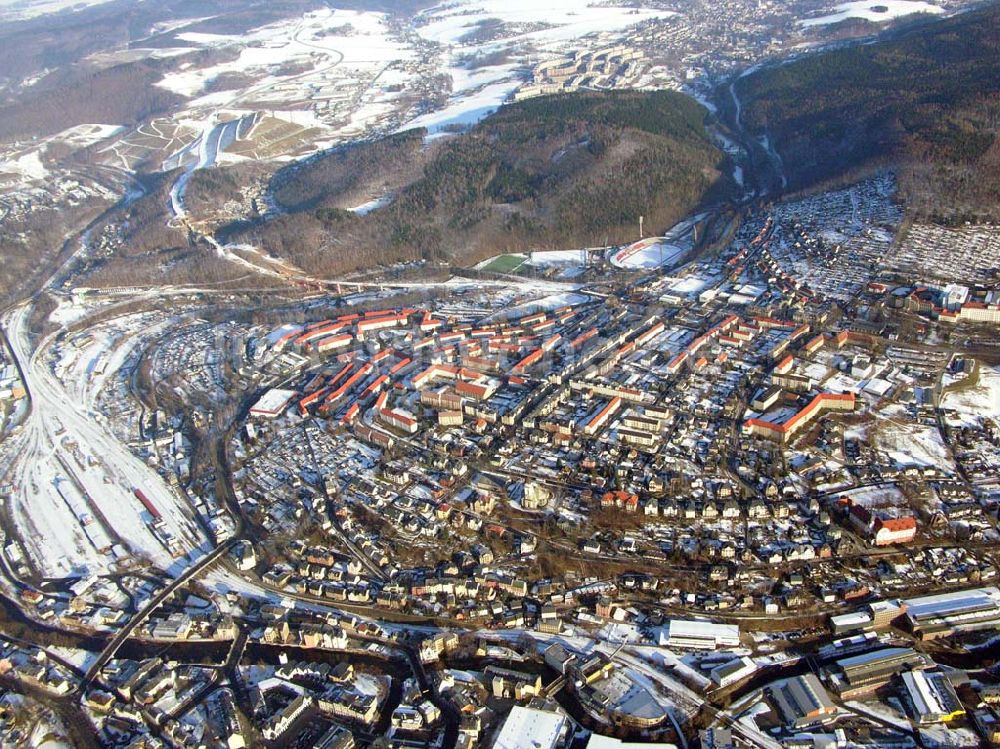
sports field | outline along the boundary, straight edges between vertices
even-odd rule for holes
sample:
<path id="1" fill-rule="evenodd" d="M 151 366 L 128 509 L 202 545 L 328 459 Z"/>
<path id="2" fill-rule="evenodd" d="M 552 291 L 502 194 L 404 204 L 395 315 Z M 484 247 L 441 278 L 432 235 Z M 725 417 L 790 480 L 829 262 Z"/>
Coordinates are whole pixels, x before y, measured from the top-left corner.
<path id="1" fill-rule="evenodd" d="M 481 270 L 498 273 L 512 273 L 525 263 L 527 259 L 526 255 L 520 254 L 508 254 L 498 256 L 492 259 L 484 265 L 480 266 Z"/>

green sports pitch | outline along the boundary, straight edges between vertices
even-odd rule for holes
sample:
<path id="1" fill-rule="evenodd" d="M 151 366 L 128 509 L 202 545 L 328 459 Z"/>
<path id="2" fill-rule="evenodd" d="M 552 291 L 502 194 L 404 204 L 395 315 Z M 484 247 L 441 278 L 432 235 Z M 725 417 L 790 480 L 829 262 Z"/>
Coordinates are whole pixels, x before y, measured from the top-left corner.
<path id="1" fill-rule="evenodd" d="M 485 265 L 480 268 L 485 271 L 506 274 L 515 272 L 518 269 L 526 262 L 527 258 L 524 254 L 508 254 L 495 257 Z"/>

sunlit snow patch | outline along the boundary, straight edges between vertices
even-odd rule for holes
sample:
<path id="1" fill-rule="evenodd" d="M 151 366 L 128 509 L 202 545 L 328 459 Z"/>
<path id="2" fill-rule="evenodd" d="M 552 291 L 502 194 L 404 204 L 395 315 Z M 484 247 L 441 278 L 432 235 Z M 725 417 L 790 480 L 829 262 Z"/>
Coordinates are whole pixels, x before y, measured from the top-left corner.
<path id="1" fill-rule="evenodd" d="M 887 22 L 894 19 L 917 13 L 941 14 L 945 11 L 939 6 L 920 0 L 858 0 L 853 2 L 842 3 L 836 7 L 834 12 L 824 16 L 798 21 L 801 26 L 808 27 L 833 24 L 852 18 L 862 19 L 872 22 Z"/>

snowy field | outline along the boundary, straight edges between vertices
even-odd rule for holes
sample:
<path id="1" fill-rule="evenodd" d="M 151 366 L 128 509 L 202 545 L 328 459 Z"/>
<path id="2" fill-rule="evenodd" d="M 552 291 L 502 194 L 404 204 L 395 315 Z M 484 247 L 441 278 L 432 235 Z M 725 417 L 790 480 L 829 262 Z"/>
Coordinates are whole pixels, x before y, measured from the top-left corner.
<path id="1" fill-rule="evenodd" d="M 819 17 L 801 20 L 800 25 L 804 27 L 810 27 L 834 24 L 849 19 L 861 19 L 876 23 L 889 21 L 916 13 L 942 14 L 944 10 L 940 6 L 918 0 L 857 0 L 838 5 L 832 13 Z"/>
<path id="2" fill-rule="evenodd" d="M 1000 369 L 979 365 L 978 382 L 975 387 L 959 389 L 945 394 L 941 400 L 941 407 L 946 410 L 954 410 L 957 415 L 945 417 L 949 424 L 975 427 L 981 424 L 982 419 L 987 418 L 1000 422 Z"/>
<path id="3" fill-rule="evenodd" d="M 553 0 L 547 3 L 539 3 L 528 0 L 460 0 L 440 4 L 421 13 L 416 20 L 417 32 L 422 38 L 440 45 L 445 49 L 445 73 L 451 76 L 453 83 L 451 95 L 445 107 L 408 122 L 407 126 L 427 127 L 432 134 L 451 126 L 472 124 L 500 106 L 522 83 L 516 72 L 518 65 L 507 63 L 485 66 L 469 71 L 463 61 L 471 55 L 498 55 L 504 53 L 525 63 L 545 58 L 545 53 L 562 56 L 579 49 L 605 44 L 630 27 L 654 19 L 664 19 L 676 14 L 671 11 L 589 4 L 574 0 Z M 502 32 L 496 40 L 482 41 L 475 38 L 476 32 L 495 19 L 503 24 Z"/>
<path id="4" fill-rule="evenodd" d="M 41 149 L 36 148 L 29 151 L 13 155 L 5 159 L 0 159 L 0 173 L 19 175 L 22 178 L 29 180 L 43 180 L 49 175 L 48 171 L 41 160 Z"/>
<path id="5" fill-rule="evenodd" d="M 937 467 L 948 472 L 955 472 L 954 462 L 936 426 L 892 420 L 887 422 L 879 421 L 878 428 L 874 431 L 873 446 L 877 451 L 885 454 L 889 461 L 899 466 Z"/>
<path id="6" fill-rule="evenodd" d="M 577 277 L 585 271 L 588 263 L 586 250 L 557 250 L 553 251 L 543 251 L 530 253 L 526 264 L 535 269 L 560 269 L 556 277 L 560 279 L 571 279 Z"/>
<path id="7" fill-rule="evenodd" d="M 906 503 L 902 493 L 895 484 L 876 485 L 860 487 L 843 491 L 839 496 L 849 496 L 853 504 L 869 507 L 901 506 Z"/>
<path id="8" fill-rule="evenodd" d="M 47 156 L 46 151 L 53 145 L 64 145 L 76 149 L 84 148 L 122 133 L 126 128 L 117 125 L 99 124 L 82 124 L 45 138 L 35 139 L 26 144 L 20 143 L 0 149 L 0 174 L 15 175 L 27 181 L 43 180 L 49 177 L 50 173 L 42 159 Z"/>
<path id="9" fill-rule="evenodd" d="M 79 148 L 92 145 L 122 132 L 125 128 L 117 125 L 99 124 L 83 124 L 69 128 L 54 136 L 52 140 L 57 140 Z"/>
<path id="10" fill-rule="evenodd" d="M 112 0 L 0 0 L 0 20 L 7 22 L 30 19 L 71 9 L 75 11 L 81 10 L 87 7 L 105 4 Z"/>
<path id="11" fill-rule="evenodd" d="M 208 83 L 226 73 L 265 73 L 251 93 L 274 83 L 283 76 L 266 77 L 268 73 L 283 65 L 302 64 L 309 73 L 329 62 L 360 63 L 386 62 L 412 59 L 413 53 L 406 44 L 395 38 L 388 27 L 386 15 L 382 13 L 324 9 L 306 14 L 301 18 L 262 27 L 246 35 L 224 35 L 182 31 L 177 37 L 181 41 L 203 47 L 242 47 L 237 59 L 209 67 L 168 73 L 157 85 L 184 96 L 199 96 Z"/>

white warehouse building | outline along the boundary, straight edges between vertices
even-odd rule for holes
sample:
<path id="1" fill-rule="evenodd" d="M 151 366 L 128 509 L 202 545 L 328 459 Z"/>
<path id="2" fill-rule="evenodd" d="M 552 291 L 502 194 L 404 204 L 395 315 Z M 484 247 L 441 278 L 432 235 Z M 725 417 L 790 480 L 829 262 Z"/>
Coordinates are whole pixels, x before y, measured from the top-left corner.
<path id="1" fill-rule="evenodd" d="M 697 620 L 685 620 L 671 619 L 666 628 L 660 632 L 660 645 L 672 648 L 691 650 L 714 650 L 722 648 L 738 647 L 740 643 L 739 629 L 738 625 L 720 624 Z"/>

